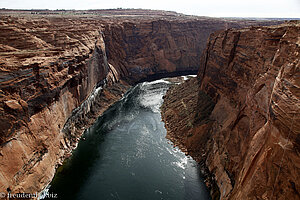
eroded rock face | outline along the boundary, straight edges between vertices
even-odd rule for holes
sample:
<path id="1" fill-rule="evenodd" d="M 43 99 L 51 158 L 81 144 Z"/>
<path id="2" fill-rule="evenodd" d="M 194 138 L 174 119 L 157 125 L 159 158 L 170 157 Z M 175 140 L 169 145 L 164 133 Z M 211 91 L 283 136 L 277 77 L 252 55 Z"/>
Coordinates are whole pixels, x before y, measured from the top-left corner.
<path id="1" fill-rule="evenodd" d="M 174 88 L 167 93 L 162 111 L 163 118 L 166 123 L 169 137 L 181 146 L 187 149 L 190 154 L 200 160 L 204 160 L 219 188 L 221 199 L 298 199 L 300 188 L 299 124 L 300 108 L 300 92 L 299 88 L 300 62 L 299 58 L 300 48 L 299 43 L 300 27 L 298 22 L 296 22 L 274 27 L 259 27 L 237 30 L 230 29 L 212 34 L 209 39 L 206 50 L 202 55 L 197 84 L 180 86 L 184 89 Z M 198 88 L 198 97 L 193 97 L 193 100 L 197 99 L 197 104 L 187 103 L 186 111 L 190 113 L 187 121 L 179 115 L 175 117 L 168 113 L 173 109 L 175 113 L 178 108 L 174 106 L 185 100 L 183 90 L 194 90 Z M 178 121 L 186 123 L 193 122 L 190 126 L 179 132 L 174 128 Z"/>
<path id="2" fill-rule="evenodd" d="M 129 86 L 112 86 L 118 77 L 113 67 L 109 65 L 107 61 L 103 36 L 93 21 L 70 20 L 53 18 L 49 19 L 32 19 L 3 17 L 1 21 L 0 31 L 2 35 L 0 40 L 1 50 L 1 94 L 0 98 L 1 154 L 0 161 L 1 165 L 0 190 L 5 192 L 8 188 L 15 192 L 29 192 L 40 191 L 52 179 L 56 166 L 61 163 L 64 159 L 76 145 L 78 137 L 82 134 L 82 129 L 69 131 L 67 135 L 62 131 L 67 119 L 71 116 L 72 110 L 80 105 L 95 89 L 96 85 L 107 86 L 97 97 L 103 100 L 100 107 L 96 112 L 97 102 L 89 106 L 89 111 L 92 110 L 96 113 L 104 110 L 116 100 L 120 98 Z M 116 87 L 118 90 L 106 91 L 109 87 Z M 71 128 L 76 129 L 75 125 Z"/>
<path id="3" fill-rule="evenodd" d="M 170 12 L 152 11 L 145 11 L 135 10 L 131 16 L 127 11 L 119 10 L 114 16 L 114 11 L 86 11 L 86 13 L 51 11 L 27 11 L 17 12 L 8 10 L 6 14 L 1 12 L 0 27 L 0 121 L 0 191 L 5 191 L 9 188 L 13 192 L 39 192 L 51 181 L 56 168 L 67 157 L 76 146 L 80 136 L 85 128 L 89 127 L 99 115 L 113 103 L 118 100 L 129 87 L 128 83 L 134 83 L 150 75 L 161 74 L 180 73 L 184 71 L 195 72 L 200 63 L 199 58 L 210 32 L 229 27 L 238 27 L 264 23 L 268 24 L 277 22 L 229 21 L 218 19 L 185 16 Z M 61 13 L 67 15 L 58 17 Z"/>

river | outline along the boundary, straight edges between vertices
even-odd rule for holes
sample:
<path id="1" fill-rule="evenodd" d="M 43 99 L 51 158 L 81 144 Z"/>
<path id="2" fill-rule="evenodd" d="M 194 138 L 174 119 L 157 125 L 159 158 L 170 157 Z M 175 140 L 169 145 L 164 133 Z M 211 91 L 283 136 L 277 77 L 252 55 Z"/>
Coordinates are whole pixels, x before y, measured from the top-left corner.
<path id="1" fill-rule="evenodd" d="M 49 193 L 56 193 L 59 199 L 69 200 L 113 200 L 117 199 L 126 200 L 193 200 L 200 199 L 204 200 L 211 199 L 201 176 L 199 166 L 191 157 L 187 156 L 178 149 L 173 147 L 171 143 L 165 138 L 166 134 L 166 130 L 164 124 L 161 120 L 160 107 L 163 101 L 162 97 L 173 82 L 169 82 L 167 78 L 155 81 L 140 83 L 128 91 L 121 100 L 116 103 L 101 116 L 97 120 L 94 125 L 85 131 L 77 147 L 70 158 L 58 169 L 49 189 Z"/>

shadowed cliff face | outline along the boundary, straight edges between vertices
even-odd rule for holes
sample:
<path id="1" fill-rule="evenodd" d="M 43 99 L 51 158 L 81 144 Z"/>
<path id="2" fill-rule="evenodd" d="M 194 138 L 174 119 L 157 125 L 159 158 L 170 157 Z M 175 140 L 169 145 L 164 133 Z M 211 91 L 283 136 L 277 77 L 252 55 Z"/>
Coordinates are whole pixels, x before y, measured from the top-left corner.
<path id="1" fill-rule="evenodd" d="M 198 82 L 192 85 L 187 83 L 182 89 L 174 88 L 167 93 L 162 110 L 163 117 L 166 122 L 166 126 L 170 138 L 183 147 L 192 155 L 200 160 L 204 160 L 219 187 L 221 199 L 298 199 L 300 188 L 299 176 L 300 172 L 299 141 L 300 124 L 299 117 L 300 113 L 299 72 L 299 55 L 300 51 L 299 44 L 300 25 L 296 22 L 280 26 L 264 28 L 260 27 L 247 29 L 235 30 L 231 29 L 215 33 L 210 36 L 206 50 L 203 52 L 198 77 Z M 176 113 L 180 110 L 177 106 L 183 103 L 188 96 L 181 94 L 183 90 L 198 90 L 199 94 L 191 99 L 198 104 L 184 104 L 192 106 L 186 108 L 188 118 L 183 118 L 179 115 L 175 116 L 168 112 L 172 111 Z M 179 132 L 174 129 L 174 125 L 185 120 L 189 119 L 192 123 Z"/>
<path id="2" fill-rule="evenodd" d="M 217 21 L 207 24 L 207 21 L 189 20 L 190 21 L 175 20 L 171 21 L 161 20 L 155 20 L 142 23 L 132 23 L 127 22 L 116 25 L 107 25 L 104 32 L 105 36 L 105 42 L 109 50 L 108 53 L 108 59 L 111 60 L 113 65 L 117 66 L 121 66 L 122 73 L 127 76 L 132 80 L 136 81 L 148 75 L 151 75 L 159 73 L 165 73 L 165 74 L 176 71 L 190 71 L 195 73 L 198 69 L 199 65 L 199 58 L 206 42 L 206 39 L 211 32 L 221 28 L 224 24 L 223 22 Z M 115 49 L 116 46 L 120 48 Z M 117 57 L 120 59 L 115 59 Z"/>
<path id="3" fill-rule="evenodd" d="M 228 27 L 238 27 L 256 24 L 268 24 L 277 22 L 231 21 L 209 18 L 191 17 L 168 13 L 157 13 L 153 16 L 137 12 L 136 16 L 115 16 L 111 14 L 107 16 L 100 17 L 96 15 L 59 17 L 55 16 L 41 17 L 24 13 L 21 16 L 13 14 L 11 18 L 1 13 L 0 26 L 0 128 L 0 191 L 6 191 L 8 187 L 13 192 L 31 192 L 41 191 L 51 180 L 57 167 L 67 157 L 76 146 L 78 140 L 83 131 L 92 124 L 97 117 L 122 96 L 129 86 L 127 83 L 133 83 L 159 73 L 167 76 L 172 73 L 179 74 L 185 71 L 195 72 L 200 63 L 199 57 L 210 32 Z"/>
<path id="4" fill-rule="evenodd" d="M 232 21 L 218 20 L 211 18 L 192 18 L 188 19 L 182 18 L 172 18 L 168 20 L 164 19 L 146 20 L 128 22 L 110 23 L 103 28 L 104 38 L 107 50 L 107 56 L 110 63 L 114 66 L 118 66 L 119 73 L 122 77 L 126 76 L 130 81 L 136 81 L 157 74 L 166 74 L 165 76 L 173 72 L 183 73 L 189 71 L 193 73 L 198 71 L 200 63 L 200 57 L 210 33 L 224 28 L 250 26 L 254 21 Z M 257 21 L 256 25 L 264 23 Z M 264 22 L 270 24 L 275 22 Z"/>

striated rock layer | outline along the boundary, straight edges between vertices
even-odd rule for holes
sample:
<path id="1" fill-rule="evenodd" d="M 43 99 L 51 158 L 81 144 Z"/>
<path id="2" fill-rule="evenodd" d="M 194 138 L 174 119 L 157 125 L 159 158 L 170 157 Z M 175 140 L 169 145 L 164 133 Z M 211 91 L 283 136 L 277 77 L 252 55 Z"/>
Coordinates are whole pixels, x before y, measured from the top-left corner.
<path id="1" fill-rule="evenodd" d="M 200 63 L 199 57 L 211 32 L 228 27 L 239 27 L 257 24 L 267 24 L 280 23 L 270 21 L 266 22 L 216 19 L 210 18 L 186 16 L 171 12 L 134 10 L 132 17 L 126 10 L 92 11 L 19 11 L 3 10 L 0 14 L 0 159 L 0 191 L 25 192 L 31 193 L 41 191 L 51 180 L 57 167 L 68 156 L 75 147 L 83 131 L 92 124 L 97 117 L 114 102 L 120 99 L 129 86 L 128 84 L 161 76 L 167 76 L 185 73 L 195 73 Z"/>
<path id="2" fill-rule="evenodd" d="M 55 167 L 63 161 L 66 156 L 70 155 L 71 150 L 76 147 L 77 140 L 85 126 L 90 125 L 86 123 L 78 129 L 76 120 L 69 125 L 70 130 L 62 130 L 67 120 L 72 115 L 72 110 L 84 102 L 84 109 L 73 110 L 73 113 L 81 117 L 90 112 L 97 114 L 102 112 L 123 95 L 128 86 L 119 83 L 113 85 L 119 77 L 116 71 L 107 61 L 103 36 L 97 27 L 91 22 L 77 20 L 57 19 L 40 19 L 12 18 L 2 18 L 0 43 L 2 48 L 1 54 L 0 123 L 1 130 L 0 167 L 0 191 L 12 190 L 12 192 L 37 192 L 47 185 L 52 178 L 55 171 Z M 91 101 L 95 99 L 99 101 Z"/>
<path id="3" fill-rule="evenodd" d="M 269 27 L 256 27 L 237 30 L 231 29 L 214 33 L 209 38 L 206 49 L 202 54 L 200 67 L 197 77 L 193 84 L 189 82 L 171 89 L 167 92 L 162 109 L 162 116 L 168 131 L 168 137 L 194 157 L 205 162 L 213 178 L 218 186 L 220 199 L 300 199 L 300 139 L 300 36 L 300 22 L 292 22 L 284 25 Z M 199 95 L 194 95 L 196 90 Z"/>

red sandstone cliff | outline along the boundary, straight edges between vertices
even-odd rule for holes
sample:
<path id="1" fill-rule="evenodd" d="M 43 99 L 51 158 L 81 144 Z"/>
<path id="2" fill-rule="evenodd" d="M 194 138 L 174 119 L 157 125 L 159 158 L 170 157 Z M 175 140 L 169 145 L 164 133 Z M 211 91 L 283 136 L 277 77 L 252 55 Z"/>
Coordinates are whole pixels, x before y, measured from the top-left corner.
<path id="1" fill-rule="evenodd" d="M 0 152 L 0 192 L 9 189 L 13 192 L 34 192 L 41 191 L 51 180 L 57 167 L 74 149 L 83 130 L 91 125 L 96 118 L 115 101 L 119 99 L 129 86 L 123 81 L 136 82 L 149 75 L 160 73 L 167 75 L 172 72 L 177 73 L 188 70 L 194 71 L 200 63 L 198 58 L 204 48 L 209 33 L 227 27 L 238 27 L 262 23 L 253 21 L 230 21 L 218 19 L 184 16 L 168 12 L 148 12 L 136 10 L 132 17 L 125 11 L 117 11 L 117 16 L 113 16 L 114 11 L 68 11 L 64 12 L 56 11 L 8 11 L 1 12 L 0 25 Z"/>
<path id="2" fill-rule="evenodd" d="M 171 89 L 167 93 L 162 110 L 162 115 L 168 131 L 168 137 L 194 157 L 205 162 L 213 176 L 220 190 L 220 199 L 300 199 L 300 147 L 300 76 L 300 30 L 299 21 L 283 25 L 271 27 L 256 27 L 237 30 L 231 29 L 215 33 L 210 36 L 206 49 L 203 53 L 197 79 Z M 195 91 L 199 92 L 195 96 Z"/>
<path id="3" fill-rule="evenodd" d="M 98 83 L 112 85 L 118 77 L 113 67 L 108 64 L 105 53 L 105 47 L 101 33 L 95 22 L 77 19 L 73 20 L 60 18 L 38 19 L 3 17 L 1 21 L 0 32 L 1 60 L 0 117 L 1 136 L 0 159 L 1 166 L 0 191 L 6 191 L 8 187 L 14 192 L 31 192 L 40 191 L 52 179 L 56 166 L 63 161 L 64 157 L 76 146 L 76 137 L 62 131 L 67 119 L 71 116 L 72 110 L 80 105 L 90 94 Z M 122 86 L 117 92 L 108 93 L 104 91 L 97 95 L 107 100 L 102 102 L 98 111 L 104 110 L 126 91 L 126 87 Z M 91 106 L 89 101 L 84 109 L 89 111 Z"/>

